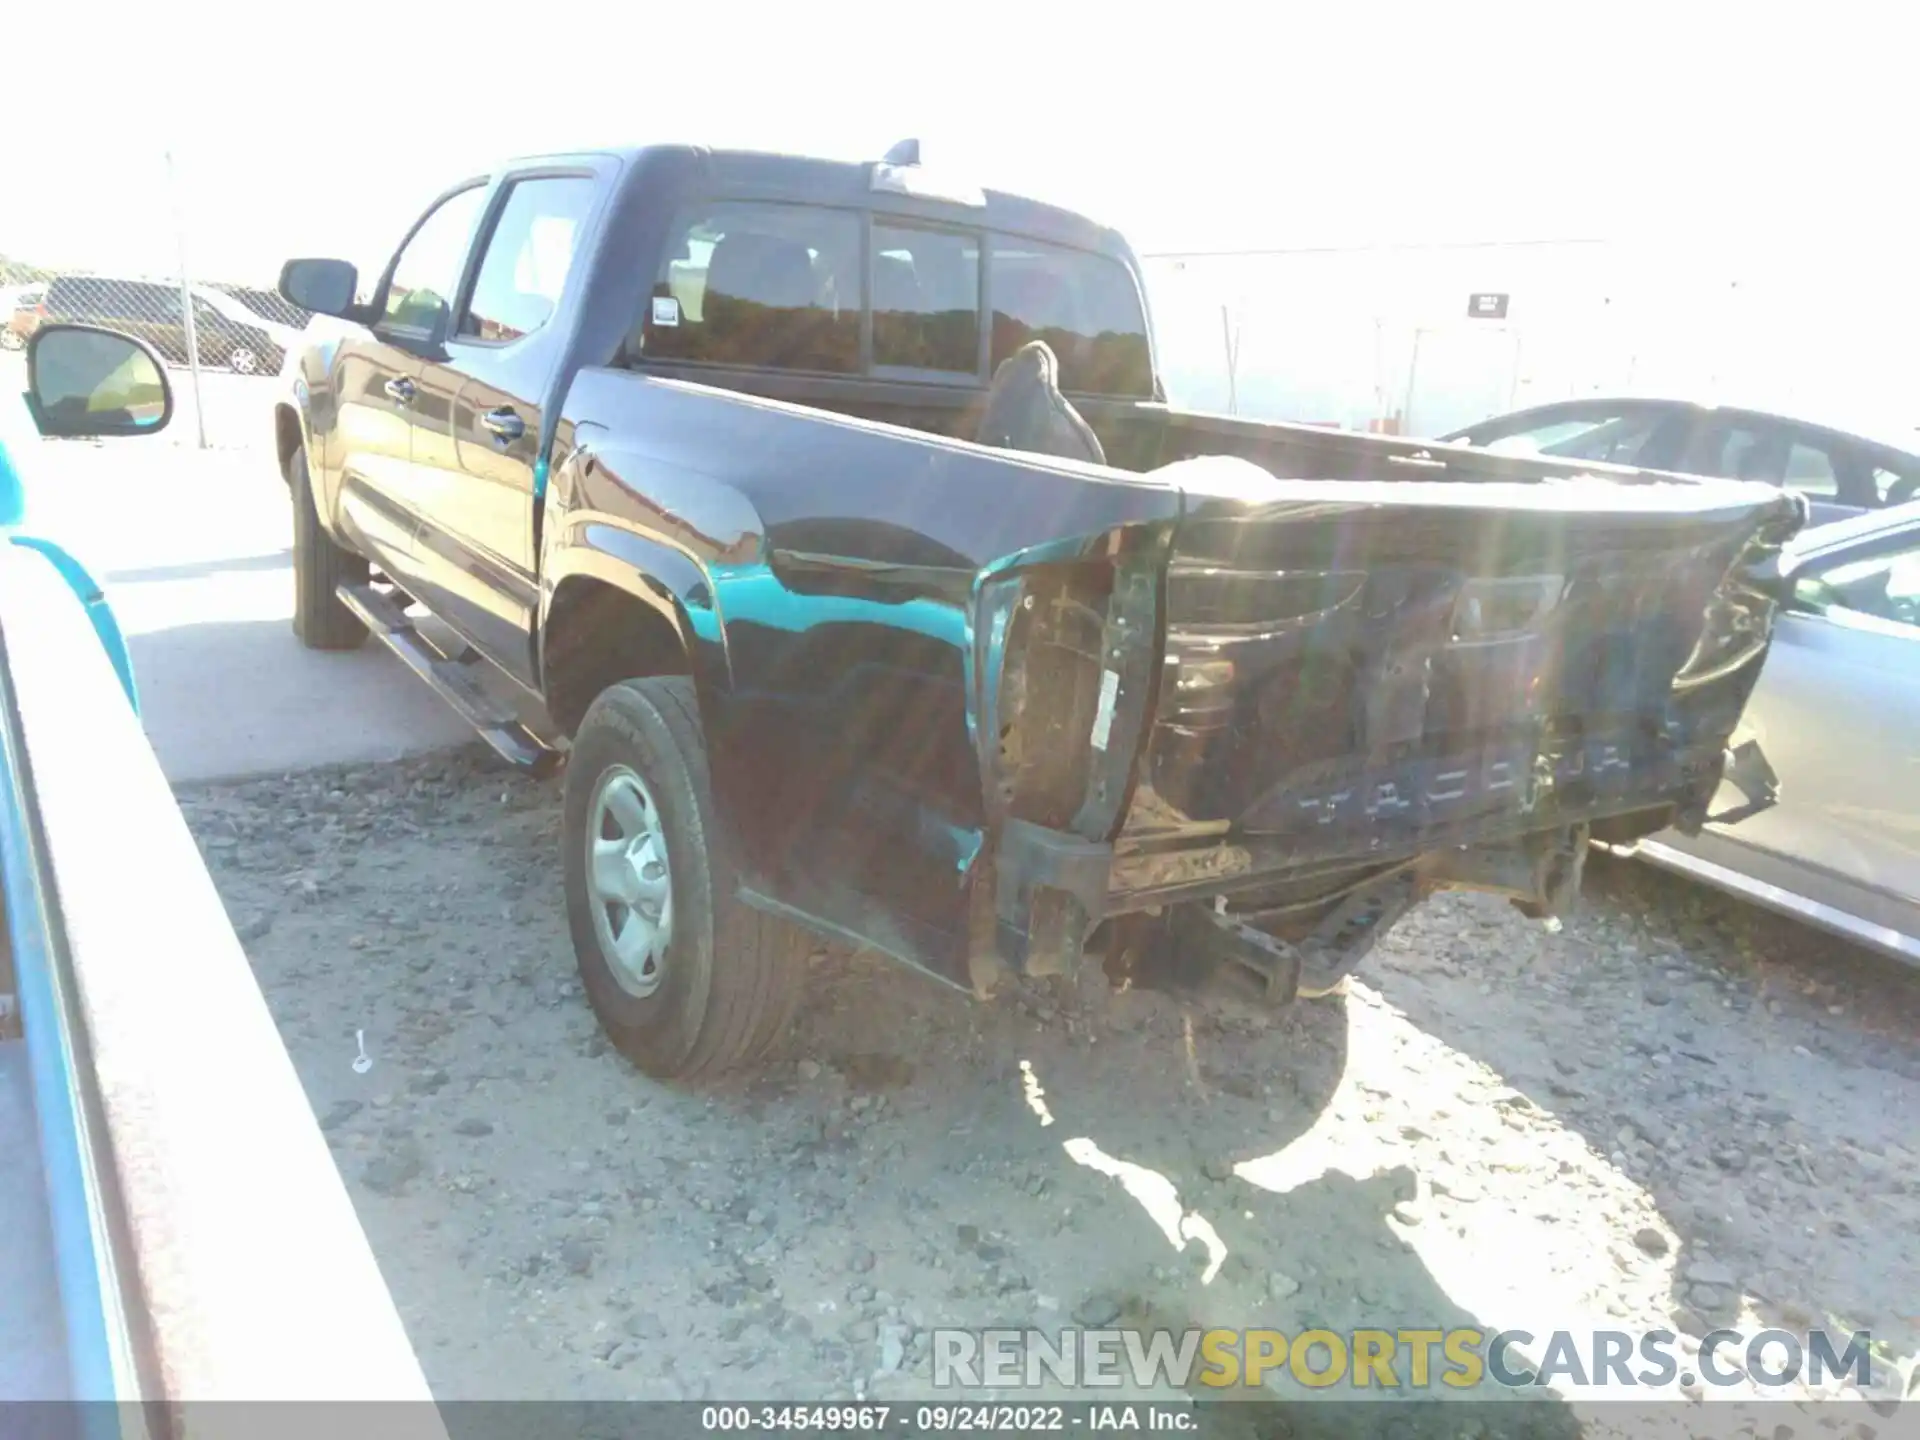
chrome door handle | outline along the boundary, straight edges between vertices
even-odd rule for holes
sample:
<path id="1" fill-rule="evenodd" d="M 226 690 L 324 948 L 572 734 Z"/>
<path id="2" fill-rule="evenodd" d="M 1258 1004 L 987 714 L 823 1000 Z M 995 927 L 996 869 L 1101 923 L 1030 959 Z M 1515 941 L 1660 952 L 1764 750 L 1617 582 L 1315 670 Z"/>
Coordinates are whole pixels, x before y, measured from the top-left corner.
<path id="1" fill-rule="evenodd" d="M 480 418 L 481 425 L 503 443 L 519 439 L 525 434 L 524 420 L 514 411 L 506 406 L 483 414 Z"/>

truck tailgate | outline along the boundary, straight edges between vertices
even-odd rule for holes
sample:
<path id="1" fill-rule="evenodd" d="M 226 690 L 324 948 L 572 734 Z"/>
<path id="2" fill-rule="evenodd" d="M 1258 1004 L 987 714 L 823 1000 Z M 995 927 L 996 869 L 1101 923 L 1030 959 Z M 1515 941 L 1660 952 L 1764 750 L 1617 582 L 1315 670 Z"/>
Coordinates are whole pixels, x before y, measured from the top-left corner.
<path id="1" fill-rule="evenodd" d="M 1132 803 L 1117 843 L 1116 888 L 1160 888 L 1181 878 L 1181 868 L 1144 862 L 1231 836 L 1237 855 L 1223 868 L 1269 874 L 1311 863 L 1403 855 L 1599 817 L 1670 807 L 1679 824 L 1696 823 L 1764 654 L 1774 608 L 1750 574 L 1802 521 L 1798 501 L 1769 486 L 1626 483 L 1600 477 L 1529 484 L 1283 482 L 1286 499 L 1274 499 L 1271 479 L 1235 494 L 1235 460 L 1201 459 L 1172 467 L 1190 502 L 1175 536 L 1164 596 L 1165 657 Z"/>

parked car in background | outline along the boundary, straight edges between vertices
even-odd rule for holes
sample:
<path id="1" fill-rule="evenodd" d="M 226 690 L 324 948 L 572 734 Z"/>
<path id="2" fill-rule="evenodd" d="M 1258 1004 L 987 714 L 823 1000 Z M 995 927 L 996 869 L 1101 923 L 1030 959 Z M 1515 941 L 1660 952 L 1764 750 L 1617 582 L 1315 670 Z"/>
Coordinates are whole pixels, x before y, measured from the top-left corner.
<path id="1" fill-rule="evenodd" d="M 1442 443 L 1467 444 L 1504 453 L 1535 454 L 1705 476 L 1757 480 L 1785 486 L 1808 496 L 1815 525 L 1920 497 L 1920 454 L 1895 444 L 1772 413 L 1659 398 L 1586 398 L 1544 405 L 1495 417 L 1441 437 Z M 1920 447 L 1920 435 L 1907 443 Z"/>
<path id="2" fill-rule="evenodd" d="M 45 291 L 45 282 L 0 288 L 0 348 L 17 351 L 23 348 L 44 312 L 41 307 Z"/>
<path id="3" fill-rule="evenodd" d="M 236 325 L 263 331 L 272 343 L 265 357 L 283 362 L 286 353 L 299 348 L 304 342 L 302 326 L 289 324 L 262 315 L 239 297 L 213 286 L 194 284 L 190 288 L 198 306 L 210 307 Z"/>
<path id="4" fill-rule="evenodd" d="M 207 291 L 223 295 L 237 301 L 252 315 L 297 332 L 303 331 L 313 317 L 311 312 L 295 305 L 275 292 L 254 287 L 221 283 L 205 286 Z"/>
<path id="5" fill-rule="evenodd" d="M 1771 771 L 1771 806 L 1724 786 L 1715 810 L 1738 824 L 1712 821 L 1695 837 L 1666 831 L 1641 842 L 1637 852 L 1647 859 L 1908 961 L 1920 963 L 1920 737 L 1920 501 L 1805 531 L 1782 550 L 1780 591 L 1792 597 L 1775 626 L 1773 646 L 1735 739 L 1756 739 Z"/>
<path id="6" fill-rule="evenodd" d="M 169 362 L 185 365 L 189 356 L 181 292 L 176 284 L 95 276 L 60 276 L 49 282 L 43 305 L 42 320 L 97 324 L 139 337 Z M 269 321 L 243 318 L 250 313 L 228 296 L 218 305 L 203 292 L 193 295 L 195 335 L 201 366 L 225 368 L 241 374 L 278 372 L 288 345 L 274 335 Z"/>

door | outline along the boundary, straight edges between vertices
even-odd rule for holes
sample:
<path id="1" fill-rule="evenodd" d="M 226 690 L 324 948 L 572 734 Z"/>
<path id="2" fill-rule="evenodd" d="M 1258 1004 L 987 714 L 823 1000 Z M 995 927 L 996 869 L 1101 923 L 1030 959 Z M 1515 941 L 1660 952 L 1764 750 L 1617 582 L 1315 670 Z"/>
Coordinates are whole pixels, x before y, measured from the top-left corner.
<path id="1" fill-rule="evenodd" d="M 494 197 L 469 295 L 441 353 L 427 359 L 419 372 L 411 466 L 421 520 L 417 559 L 424 603 L 497 663 L 530 684 L 534 680 L 530 636 L 537 606 L 535 519 L 548 392 L 562 358 L 569 328 L 559 314 L 587 220 L 601 189 L 591 173 L 537 173 L 509 178 Z"/>
<path id="2" fill-rule="evenodd" d="M 1892 551 L 1883 537 L 1864 554 L 1860 547 L 1820 560 L 1798 578 L 1793 612 L 1783 616 L 1745 720 L 1780 781 L 1778 804 L 1733 826 L 1715 827 L 1717 837 L 1795 866 L 1800 893 L 1856 911 L 1861 905 L 1835 892 L 1853 889 L 1907 906 L 1920 905 L 1920 707 L 1920 534 L 1907 533 Z M 1719 804 L 1735 799 L 1724 788 Z"/>
<path id="3" fill-rule="evenodd" d="M 376 298 L 381 312 L 371 331 L 349 335 L 336 350 L 332 375 L 337 419 L 327 450 L 329 474 L 316 501 L 334 505 L 341 526 L 382 569 L 411 586 L 418 578 L 413 542 L 422 497 L 414 480 L 412 434 L 423 354 L 441 338 L 485 192 L 484 183 L 476 183 L 438 199 L 405 239 Z"/>

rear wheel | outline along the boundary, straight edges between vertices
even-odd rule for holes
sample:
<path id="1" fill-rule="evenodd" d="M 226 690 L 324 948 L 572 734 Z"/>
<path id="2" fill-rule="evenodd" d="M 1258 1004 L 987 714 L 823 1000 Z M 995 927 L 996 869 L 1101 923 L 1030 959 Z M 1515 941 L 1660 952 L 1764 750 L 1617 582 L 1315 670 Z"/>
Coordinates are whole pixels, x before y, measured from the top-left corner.
<path id="1" fill-rule="evenodd" d="M 734 900 L 736 877 L 714 814 L 706 754 L 693 685 L 682 676 L 624 681 L 604 691 L 589 709 L 572 744 L 566 771 L 563 828 L 565 889 L 572 937 L 584 989 L 611 1041 L 643 1071 L 663 1079 L 718 1074 L 760 1058 L 786 1032 L 804 980 L 808 947 L 803 931 Z"/>
<path id="2" fill-rule="evenodd" d="M 366 560 L 338 545 L 320 524 L 304 451 L 296 451 L 289 463 L 289 489 L 293 508 L 295 590 L 294 633 L 308 648 L 322 650 L 351 650 L 361 645 L 368 634 L 364 625 L 339 599 L 336 592 L 341 584 L 362 584 L 370 573 Z"/>

